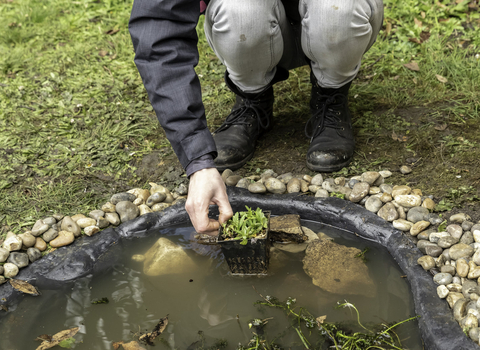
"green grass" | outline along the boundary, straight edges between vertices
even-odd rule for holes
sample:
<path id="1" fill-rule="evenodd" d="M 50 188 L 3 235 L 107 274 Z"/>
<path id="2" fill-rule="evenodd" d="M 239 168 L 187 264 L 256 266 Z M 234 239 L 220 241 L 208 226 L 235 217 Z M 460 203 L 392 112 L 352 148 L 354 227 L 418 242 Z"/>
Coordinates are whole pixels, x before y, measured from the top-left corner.
<path id="1" fill-rule="evenodd" d="M 144 155 L 157 151 L 162 155 L 171 155 L 171 148 L 158 124 L 133 61 L 133 51 L 127 27 L 132 1 L 112 0 L 82 1 L 48 0 L 0 0 L 0 145 L 0 233 L 10 230 L 18 232 L 29 223 L 54 211 L 70 214 L 94 209 L 116 191 L 135 186 L 143 187 L 149 179 L 135 172 Z M 385 0 L 385 25 L 376 43 L 366 55 L 358 78 L 352 88 L 352 109 L 356 116 L 355 124 L 362 143 L 374 140 L 384 133 L 406 134 L 410 129 L 410 122 L 396 116 L 394 110 L 407 106 L 429 106 L 432 123 L 447 122 L 460 128 L 478 123 L 480 104 L 480 17 L 478 9 L 468 8 L 469 2 L 441 1 L 401 1 Z M 198 30 L 199 35 L 200 63 L 197 69 L 201 79 L 207 117 L 212 130 L 222 122 L 234 99 L 223 82 L 224 69 L 206 42 L 200 24 Z M 276 86 L 277 97 L 276 106 L 281 120 L 292 114 L 308 114 L 309 84 L 307 67 L 292 70 L 289 80 Z M 479 143 L 478 137 L 467 135 L 464 141 L 458 141 L 456 137 L 439 139 L 425 127 L 410 137 L 404 146 L 413 153 L 439 142 L 443 142 L 448 156 L 462 150 L 471 152 Z M 368 153 L 361 150 L 365 155 L 365 161 L 358 160 L 343 172 L 352 173 L 382 164 L 384 158 L 368 159 Z M 412 61 L 419 63 L 419 71 L 411 71 L 403 65 Z M 447 83 L 439 81 L 437 75 L 447 79 Z M 394 119 L 385 124 L 387 117 Z"/>

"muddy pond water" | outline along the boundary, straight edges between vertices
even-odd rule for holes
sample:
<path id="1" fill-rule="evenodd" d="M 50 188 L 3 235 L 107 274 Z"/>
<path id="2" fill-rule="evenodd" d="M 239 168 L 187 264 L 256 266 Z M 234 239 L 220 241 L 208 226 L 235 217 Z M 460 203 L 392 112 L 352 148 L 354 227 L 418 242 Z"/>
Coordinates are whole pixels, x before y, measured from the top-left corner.
<path id="1" fill-rule="evenodd" d="M 239 343 L 246 345 L 254 330 L 247 325 L 254 318 L 269 319 L 264 329 L 266 338 L 279 344 L 285 349 L 304 349 L 300 339 L 283 311 L 268 307 L 259 308 L 253 304 L 263 296 L 274 296 L 282 301 L 290 297 L 296 298 L 296 305 L 304 307 L 315 317 L 326 315 L 326 320 L 332 322 L 343 322 L 356 331 L 356 313 L 348 308 L 335 309 L 336 304 L 347 300 L 358 308 L 363 325 L 400 321 L 415 315 L 407 280 L 403 279 L 403 274 L 387 251 L 379 245 L 360 239 L 349 233 L 317 223 L 305 221 L 301 223 L 316 232 L 323 232 L 340 244 L 361 249 L 369 248 L 365 256 L 370 275 L 378 290 L 374 297 L 358 295 L 353 291 L 344 295 L 329 293 L 314 285 L 302 268 L 303 253 L 284 253 L 272 260 L 268 277 L 245 277 L 231 276 L 219 248 L 215 246 L 200 246 L 190 241 L 193 231 L 193 227 L 181 226 L 149 232 L 148 237 L 129 241 L 122 249 L 120 262 L 101 275 L 88 276 L 77 281 L 71 290 L 42 290 L 42 297 L 25 297 L 15 311 L 0 320 L 1 350 L 35 349 L 40 343 L 33 340 L 41 334 L 53 334 L 63 329 L 79 326 L 80 330 L 76 337 L 75 349 L 101 350 L 113 349 L 112 342 L 134 340 L 142 332 L 151 331 L 160 319 L 168 314 L 169 322 L 165 332 L 155 342 L 155 349 L 200 349 L 203 341 L 206 349 L 223 339 L 227 344 L 226 349 L 236 349 Z M 195 262 L 195 268 L 176 274 L 174 266 L 170 274 L 159 276 L 148 276 L 143 273 L 143 263 L 132 260 L 132 255 L 145 253 L 161 237 L 165 237 L 180 245 Z M 423 349 L 416 320 L 400 326 L 397 331 L 405 349 L 418 350 Z M 105 304 L 92 304 L 93 300 L 108 298 L 109 302 Z"/>

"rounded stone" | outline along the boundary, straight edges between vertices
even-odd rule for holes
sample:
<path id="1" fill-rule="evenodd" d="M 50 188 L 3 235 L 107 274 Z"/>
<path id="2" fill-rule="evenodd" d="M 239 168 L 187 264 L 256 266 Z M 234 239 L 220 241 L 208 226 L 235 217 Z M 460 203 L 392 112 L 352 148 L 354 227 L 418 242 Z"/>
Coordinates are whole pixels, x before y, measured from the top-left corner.
<path id="1" fill-rule="evenodd" d="M 471 217 L 468 215 L 464 213 L 460 213 L 452 215 L 449 219 L 451 221 L 449 222 L 458 223 L 460 224 L 464 221 L 471 220 Z"/>
<path id="2" fill-rule="evenodd" d="M 75 223 L 80 219 L 86 218 L 86 216 L 82 214 L 76 214 L 72 216 L 71 217 L 71 218 Z"/>
<path id="3" fill-rule="evenodd" d="M 424 199 L 421 205 L 423 207 L 427 209 L 428 210 L 433 210 L 435 207 L 435 202 L 431 199 L 427 197 L 427 198 Z"/>
<path id="4" fill-rule="evenodd" d="M 437 295 L 442 299 L 446 298 L 448 296 L 449 292 L 449 291 L 445 285 L 439 285 L 437 288 Z"/>
<path id="5" fill-rule="evenodd" d="M 427 246 L 432 246 L 436 247 L 437 245 L 436 244 L 429 241 L 424 240 L 420 240 L 415 244 L 417 244 L 417 248 L 424 254 L 426 253 L 426 250 L 425 250 Z"/>
<path id="6" fill-rule="evenodd" d="M 412 207 L 408 212 L 407 216 L 407 220 L 416 223 L 420 221 L 425 221 L 429 213 L 428 209 L 427 209 L 423 207 Z"/>
<path id="7" fill-rule="evenodd" d="M 79 225 L 69 216 L 65 216 L 62 221 L 61 228 L 61 230 L 65 231 L 69 231 L 72 232 L 75 237 L 79 237 L 81 234 L 81 229 Z"/>
<path id="8" fill-rule="evenodd" d="M 387 193 L 391 195 L 392 195 L 393 187 L 391 184 L 382 184 L 379 186 L 380 190 L 384 193 Z"/>
<path id="9" fill-rule="evenodd" d="M 399 170 L 400 170 L 400 173 L 404 174 L 408 174 L 412 172 L 412 170 L 410 166 L 406 165 L 402 165 Z"/>
<path id="10" fill-rule="evenodd" d="M 177 192 L 180 196 L 184 196 L 188 194 L 188 186 L 186 184 L 182 183 L 176 189 L 176 194 Z M 237 183 L 242 178 L 240 177 L 237 181 Z M 239 175 L 234 175 L 237 176 Z"/>
<path id="11" fill-rule="evenodd" d="M 440 272 L 443 273 L 447 273 L 453 276 L 454 274 L 455 276 L 456 271 L 455 267 L 451 265 L 443 265 L 442 267 L 441 265 Z"/>
<path id="12" fill-rule="evenodd" d="M 346 182 L 346 181 L 345 177 L 338 177 L 334 179 L 334 183 L 341 186 L 345 186 Z"/>
<path id="13" fill-rule="evenodd" d="M 133 204 L 132 202 L 128 201 L 121 201 L 116 204 L 116 210 L 120 217 L 121 222 L 123 223 L 138 217 L 140 212 L 138 207 Z"/>
<path id="14" fill-rule="evenodd" d="M 450 254 L 451 259 L 456 260 L 457 260 L 461 258 L 468 258 L 472 256 L 474 252 L 474 248 L 470 246 L 462 243 L 458 243 L 449 248 Z"/>
<path id="15" fill-rule="evenodd" d="M 370 211 L 374 213 L 377 213 L 383 205 L 384 204 L 379 198 L 375 196 L 372 196 L 368 198 L 365 203 L 365 208 Z"/>
<path id="16" fill-rule="evenodd" d="M 468 272 L 467 278 L 472 279 L 478 279 L 480 276 L 480 267 L 476 266 L 478 267 L 473 268 L 473 270 L 470 266 L 469 274 Z"/>
<path id="17" fill-rule="evenodd" d="M 453 278 L 454 282 L 446 286 L 447 288 L 450 292 L 461 293 L 462 291 L 462 285 L 458 283 L 455 283 L 455 277 Z"/>
<path id="18" fill-rule="evenodd" d="M 253 182 L 255 183 L 251 183 L 248 187 L 248 191 L 252 193 L 258 194 L 262 194 L 267 192 L 265 185 L 259 182 Z"/>
<path id="19" fill-rule="evenodd" d="M 233 171 L 230 169 L 226 169 L 222 172 L 221 176 L 224 182 L 228 179 L 227 178 L 231 176 L 232 174 L 233 176 Z"/>
<path id="20" fill-rule="evenodd" d="M 96 220 L 92 218 L 81 218 L 76 222 L 78 226 L 82 229 L 87 228 L 85 227 L 96 225 Z"/>
<path id="21" fill-rule="evenodd" d="M 139 211 L 139 215 L 141 216 L 146 214 L 154 212 L 152 210 L 148 205 L 143 204 L 139 206 L 138 207 Z"/>
<path id="22" fill-rule="evenodd" d="M 3 265 L 4 269 L 4 273 L 3 273 L 5 278 L 12 278 L 16 276 L 19 272 L 19 270 L 18 266 L 12 263 L 6 263 Z"/>
<path id="23" fill-rule="evenodd" d="M 32 228 L 31 233 L 34 236 L 38 236 L 40 235 L 49 229 L 50 226 L 40 219 L 39 221 L 38 219 Z"/>
<path id="24" fill-rule="evenodd" d="M 382 193 L 382 195 L 378 198 L 384 203 L 391 202 L 393 200 L 392 196 L 388 193 Z"/>
<path id="25" fill-rule="evenodd" d="M 52 228 L 50 229 L 42 235 L 42 237 L 45 242 L 49 242 L 57 237 L 58 237 L 58 231 Z M 37 238 L 39 238 L 38 236 Z"/>
<path id="26" fill-rule="evenodd" d="M 453 279 L 453 276 L 447 273 L 437 273 L 433 278 L 434 282 L 441 285 L 446 285 L 451 283 Z"/>
<path id="27" fill-rule="evenodd" d="M 458 239 L 451 236 L 447 236 L 449 237 L 444 237 L 440 238 L 438 242 L 437 241 L 438 246 L 445 249 L 450 247 L 455 244 L 458 243 L 459 240 Z"/>
<path id="28" fill-rule="evenodd" d="M 315 197 L 318 198 L 328 198 L 329 196 L 329 192 L 326 190 L 322 188 L 320 188 L 320 190 L 319 188 L 315 194 Z"/>
<path id="29" fill-rule="evenodd" d="M 0 263 L 2 263 L 6 261 L 10 253 L 10 251 L 4 248 L 0 248 Z"/>
<path id="30" fill-rule="evenodd" d="M 101 217 L 97 220 L 96 225 L 101 229 L 108 227 L 110 224 L 108 220 L 107 221 L 105 217 Z"/>
<path id="31" fill-rule="evenodd" d="M 356 203 L 361 201 L 365 196 L 369 194 L 370 186 L 367 182 L 360 182 L 356 184 L 355 184 L 348 198 L 350 201 Z"/>
<path id="32" fill-rule="evenodd" d="M 460 239 L 460 243 L 464 243 L 468 245 L 473 243 L 474 242 L 473 235 L 474 234 L 469 231 L 465 231 Z"/>
<path id="33" fill-rule="evenodd" d="M 398 213 L 396 209 L 396 208 L 392 202 L 387 202 L 389 203 L 384 204 L 377 213 L 378 216 L 385 220 L 389 222 L 391 222 L 397 219 L 398 219 Z"/>
<path id="34" fill-rule="evenodd" d="M 248 189 L 248 187 L 251 183 L 251 181 L 250 180 L 246 178 L 242 178 L 237 184 L 236 187 L 247 189 Z"/>
<path id="35" fill-rule="evenodd" d="M 120 219 L 117 213 L 115 212 L 116 213 L 107 212 L 105 215 L 105 219 L 111 224 L 115 226 L 119 225 L 120 223 Z"/>
<path id="36" fill-rule="evenodd" d="M 36 248 L 28 248 L 27 251 L 28 258 L 30 262 L 31 263 L 32 263 L 37 260 L 41 258 L 42 256 L 42 254 L 40 250 Z"/>
<path id="37" fill-rule="evenodd" d="M 27 253 L 11 252 L 6 262 L 14 264 L 19 267 L 17 268 L 22 268 L 28 266 L 29 262 L 29 259 Z"/>
<path id="38" fill-rule="evenodd" d="M 323 181 L 323 176 L 320 174 L 315 174 L 317 175 L 313 176 L 310 182 L 311 185 L 321 186 L 324 180 Z"/>
<path id="39" fill-rule="evenodd" d="M 411 222 L 403 219 L 397 219 L 392 222 L 394 228 L 395 228 L 404 232 L 410 231 L 413 225 Z"/>
<path id="40" fill-rule="evenodd" d="M 460 325 L 462 328 L 469 329 L 478 327 L 478 320 L 476 316 L 469 314 L 466 317 L 461 320 Z"/>
<path id="41" fill-rule="evenodd" d="M 167 203 L 158 203 L 154 205 L 153 204 L 152 208 L 151 208 L 153 212 L 157 212 L 162 211 L 171 206 L 171 204 Z"/>
<path id="42" fill-rule="evenodd" d="M 428 240 L 429 238 L 430 233 L 429 230 L 427 230 L 420 232 L 416 237 L 417 239 L 422 240 Z"/>
<path id="43" fill-rule="evenodd" d="M 427 220 L 433 225 L 436 225 L 442 223 L 444 221 L 439 215 L 434 213 L 429 213 L 426 219 Z"/>
<path id="44" fill-rule="evenodd" d="M 272 177 L 273 178 L 268 178 L 264 183 L 267 190 L 272 193 L 277 194 L 282 194 L 286 192 L 286 186 L 282 181 Z"/>
<path id="45" fill-rule="evenodd" d="M 11 252 L 20 250 L 22 247 L 23 242 L 21 238 L 13 234 L 12 236 L 7 237 L 3 243 L 3 248 Z"/>
<path id="46" fill-rule="evenodd" d="M 453 315 L 455 319 L 455 320 L 459 321 L 463 319 L 467 314 L 466 306 L 468 302 L 469 301 L 464 298 L 461 298 L 456 301 L 453 308 Z"/>
<path id="47" fill-rule="evenodd" d="M 360 182 L 361 181 L 357 179 L 353 179 L 353 178 L 349 180 L 348 183 L 348 187 L 353 189 L 353 188 L 355 184 Z"/>
<path id="48" fill-rule="evenodd" d="M 474 225 L 474 223 L 470 221 L 464 221 L 463 223 L 462 221 L 461 227 L 463 231 L 467 231 L 471 230 Z"/>
<path id="49" fill-rule="evenodd" d="M 43 238 L 39 237 L 36 238 L 36 244 L 35 242 L 34 248 L 35 248 L 42 252 L 46 250 L 47 249 L 47 245 Z"/>
<path id="50" fill-rule="evenodd" d="M 302 179 L 300 182 L 301 184 L 301 192 L 304 193 L 308 192 L 309 183 L 306 181 Z"/>
<path id="51" fill-rule="evenodd" d="M 96 233 L 100 231 L 99 227 L 95 225 L 93 225 L 85 228 L 84 231 L 85 235 L 90 236 L 91 236 Z"/>
<path id="52" fill-rule="evenodd" d="M 415 207 L 420 206 L 421 202 L 421 197 L 417 195 L 396 195 L 398 196 L 394 196 L 395 201 L 400 205 L 406 208 L 411 208 Z"/>
<path id="53" fill-rule="evenodd" d="M 460 225 L 455 224 L 451 224 L 446 227 L 446 231 L 453 237 L 460 239 L 463 233 L 463 231 Z"/>
<path id="54" fill-rule="evenodd" d="M 316 193 L 319 189 L 323 189 L 323 187 L 315 185 L 309 185 L 308 188 L 309 191 L 313 193 Z"/>
<path id="55" fill-rule="evenodd" d="M 463 278 L 467 277 L 469 270 L 469 265 L 466 261 L 466 260 L 462 258 L 463 259 L 458 259 L 456 262 L 456 266 L 455 266 L 458 276 L 463 277 Z"/>
<path id="56" fill-rule="evenodd" d="M 74 241 L 75 237 L 73 233 L 70 231 L 60 231 L 55 239 L 51 241 L 50 242 L 51 247 L 56 248 L 62 247 L 70 244 Z"/>
<path id="57" fill-rule="evenodd" d="M 442 248 L 436 245 L 429 245 L 425 247 L 425 253 L 430 256 L 434 257 L 438 257 L 442 254 L 443 250 Z"/>
<path id="58" fill-rule="evenodd" d="M 29 248 L 34 246 L 36 239 L 34 236 L 27 232 L 28 233 L 19 234 L 18 237 L 22 240 L 23 244 L 24 247 Z"/>
<path id="59" fill-rule="evenodd" d="M 121 202 L 126 201 L 133 202 L 136 198 L 137 197 L 133 194 L 125 192 L 121 192 L 123 193 L 118 193 L 113 195 L 110 200 L 111 203 L 115 205 L 116 205 Z"/>
<path id="60" fill-rule="evenodd" d="M 380 176 L 381 175 L 377 172 L 373 171 L 369 171 L 362 174 L 362 181 L 365 182 L 370 185 L 373 185 L 375 182 Z"/>
<path id="61" fill-rule="evenodd" d="M 149 196 L 146 202 L 146 205 L 150 207 L 157 203 L 158 203 L 162 202 L 166 200 L 167 194 L 162 192 L 156 192 Z"/>
<path id="62" fill-rule="evenodd" d="M 471 261 L 478 265 L 480 265 L 480 249 L 475 249 L 474 247 L 475 251 L 472 257 L 471 256 Z M 478 244 L 480 243 L 476 243 L 474 244 Z"/>
<path id="63" fill-rule="evenodd" d="M 392 188 L 392 193 L 391 193 L 394 198 L 398 195 L 407 195 L 411 193 L 411 189 L 409 186 L 403 185 L 397 185 Z"/>
<path id="64" fill-rule="evenodd" d="M 435 267 L 435 261 L 433 257 L 429 256 L 423 256 L 419 258 L 418 257 L 417 263 L 422 266 L 423 269 L 427 271 Z"/>
<path id="65" fill-rule="evenodd" d="M 236 186 L 238 182 L 242 179 L 242 176 L 238 175 L 231 175 L 226 179 L 225 184 L 228 186 Z"/>
<path id="66" fill-rule="evenodd" d="M 292 178 L 288 181 L 287 186 L 287 192 L 290 193 L 296 193 L 300 192 L 301 188 L 301 186 L 300 179 L 296 178 Z"/>
<path id="67" fill-rule="evenodd" d="M 145 255 L 140 254 L 136 254 L 132 256 L 132 260 L 133 260 L 137 262 L 141 262 L 145 261 Z"/>
<path id="68" fill-rule="evenodd" d="M 100 210 L 93 210 L 88 214 L 90 218 L 94 219 L 95 220 L 99 220 L 99 219 L 104 217 L 105 214 L 104 211 Z M 78 222 L 77 223 L 78 225 Z"/>
<path id="69" fill-rule="evenodd" d="M 430 224 L 430 222 L 428 221 L 418 221 L 411 227 L 410 232 L 411 235 L 414 236 L 418 235 L 421 231 L 425 230 Z"/>
<path id="70" fill-rule="evenodd" d="M 429 240 L 434 243 L 437 243 L 441 238 L 450 236 L 449 233 L 445 232 L 432 232 L 429 237 Z"/>
<path id="71" fill-rule="evenodd" d="M 479 334 L 480 336 L 480 328 L 478 327 L 473 327 L 468 330 L 468 335 L 474 342 L 478 343 L 480 339 Z"/>
<path id="72" fill-rule="evenodd" d="M 106 202 L 102 207 L 101 210 L 106 213 L 115 213 L 115 205 L 110 202 Z"/>
<path id="73" fill-rule="evenodd" d="M 392 176 L 392 172 L 388 170 L 381 170 L 383 171 L 379 171 L 379 173 L 382 177 L 387 178 L 391 176 Z"/>

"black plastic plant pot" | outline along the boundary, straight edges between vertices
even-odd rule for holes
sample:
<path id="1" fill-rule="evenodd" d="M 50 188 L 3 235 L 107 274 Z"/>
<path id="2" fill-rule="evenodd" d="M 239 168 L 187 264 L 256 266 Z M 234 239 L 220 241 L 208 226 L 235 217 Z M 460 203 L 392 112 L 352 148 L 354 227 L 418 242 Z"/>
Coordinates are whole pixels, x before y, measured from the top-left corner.
<path id="1" fill-rule="evenodd" d="M 222 235 L 224 227 L 220 226 L 217 242 L 220 246 L 223 254 L 232 274 L 235 275 L 263 275 L 267 274 L 270 254 L 270 211 L 263 211 L 268 220 L 266 231 L 261 238 L 254 238 L 249 240 L 246 245 L 242 245 L 240 240 L 224 240 Z"/>

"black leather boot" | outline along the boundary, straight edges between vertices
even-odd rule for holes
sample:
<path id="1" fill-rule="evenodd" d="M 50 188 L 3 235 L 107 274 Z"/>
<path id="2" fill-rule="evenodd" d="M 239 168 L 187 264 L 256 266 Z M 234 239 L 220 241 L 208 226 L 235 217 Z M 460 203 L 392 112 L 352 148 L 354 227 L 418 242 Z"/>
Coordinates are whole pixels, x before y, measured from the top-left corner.
<path id="1" fill-rule="evenodd" d="M 314 171 L 321 172 L 332 172 L 337 171 L 348 165 L 353 158 L 355 142 L 351 122 L 351 115 L 348 106 L 348 93 L 351 83 L 349 83 L 337 89 L 333 89 L 323 88 L 319 86 L 315 76 L 311 73 L 312 88 L 310 105 L 312 116 L 305 126 L 305 135 L 311 139 L 311 143 L 307 152 L 306 163 L 308 168 Z"/>
<path id="2" fill-rule="evenodd" d="M 277 73 L 275 77 L 268 87 L 263 92 L 252 94 L 243 92 L 229 79 L 227 71 L 225 74 L 225 80 L 227 85 L 236 95 L 236 102 L 226 120 L 218 129 L 214 131 L 213 136 L 217 149 L 218 155 L 214 160 L 216 166 L 219 171 L 227 169 L 235 170 L 241 167 L 252 158 L 255 150 L 257 140 L 260 135 L 271 128 L 272 124 L 274 96 L 272 84 L 281 80 L 285 80 L 288 76 L 288 72 L 277 68 Z"/>

